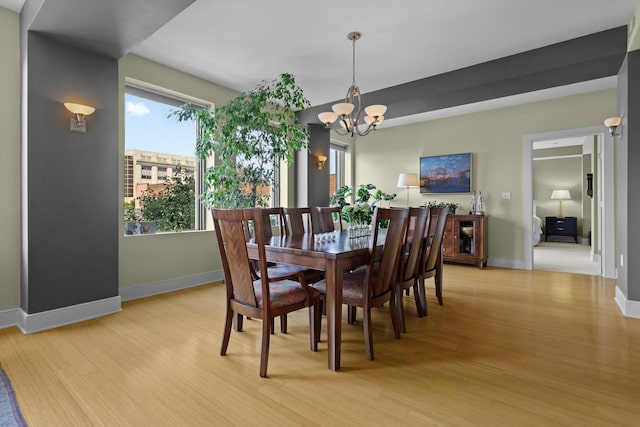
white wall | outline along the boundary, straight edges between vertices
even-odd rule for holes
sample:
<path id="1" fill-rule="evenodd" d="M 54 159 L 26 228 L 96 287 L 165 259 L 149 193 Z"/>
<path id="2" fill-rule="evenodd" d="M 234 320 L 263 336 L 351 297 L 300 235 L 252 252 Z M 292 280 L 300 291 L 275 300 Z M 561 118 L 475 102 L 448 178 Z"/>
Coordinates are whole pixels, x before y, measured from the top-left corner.
<path id="1" fill-rule="evenodd" d="M 382 129 L 356 140 L 356 184 L 372 182 L 384 191 L 399 191 L 395 186 L 399 172 L 418 172 L 419 156 L 473 152 L 473 173 L 474 189 L 482 191 L 486 202 L 486 212 L 489 216 L 489 264 L 502 266 L 524 268 L 523 179 L 523 135 L 602 125 L 602 119 L 616 114 L 616 89 L 610 89 L 591 93 L 482 112 L 387 129 Z M 410 205 L 422 205 L 428 200 L 454 201 L 463 205 L 462 212 L 470 208 L 470 198 L 468 194 L 427 197 L 414 190 L 410 197 Z M 394 205 L 401 206 L 406 203 L 405 197 L 399 197 Z M 511 192 L 511 200 L 505 200 L 501 198 L 502 192 Z"/>
<path id="2" fill-rule="evenodd" d="M 2 97 L 0 104 L 0 128 L 2 132 L 0 139 L 0 191 L 1 198 L 0 221 L 2 228 L 0 243 L 0 311 L 17 308 L 19 304 L 20 286 L 20 127 L 20 57 L 19 30 L 19 15 L 7 9 L 0 7 L 0 93 Z"/>

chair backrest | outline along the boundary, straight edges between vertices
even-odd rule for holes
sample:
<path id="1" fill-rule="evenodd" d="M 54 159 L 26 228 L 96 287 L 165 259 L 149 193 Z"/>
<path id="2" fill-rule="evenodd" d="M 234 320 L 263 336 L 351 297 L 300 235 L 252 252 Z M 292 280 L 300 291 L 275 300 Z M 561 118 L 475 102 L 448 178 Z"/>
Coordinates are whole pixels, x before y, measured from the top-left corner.
<path id="1" fill-rule="evenodd" d="M 423 207 L 413 207 L 409 209 L 409 223 L 403 245 L 404 253 L 401 259 L 401 266 L 399 272 L 399 281 L 404 282 L 416 277 L 419 268 L 421 252 L 424 245 L 425 231 L 430 215 L 430 209 Z"/>
<path id="2" fill-rule="evenodd" d="M 369 297 L 375 297 L 390 291 L 391 286 L 394 282 L 397 276 L 397 271 L 402 251 L 402 247 L 408 224 L 409 209 L 387 208 L 376 208 L 374 214 L 370 244 L 371 260 L 368 267 L 365 282 L 365 291 Z M 380 233 L 380 223 L 388 219 L 388 224 L 385 230 L 386 234 L 381 255 L 378 257 L 376 253 L 377 249 L 378 234 Z M 377 271 L 377 275 L 373 273 Z"/>
<path id="3" fill-rule="evenodd" d="M 336 206 L 334 207 L 315 207 L 312 211 L 312 226 L 314 234 L 330 232 L 335 231 L 335 220 L 337 220 L 342 231 L 341 211 L 340 207 Z"/>
<path id="4" fill-rule="evenodd" d="M 216 237 L 222 260 L 228 299 L 233 299 L 247 305 L 257 307 L 257 300 L 254 289 L 251 261 L 248 256 L 245 233 L 246 221 L 252 221 L 255 228 L 255 241 L 258 247 L 260 269 L 263 282 L 268 279 L 266 275 L 267 271 L 264 244 L 263 217 L 258 209 L 212 209 Z"/>
<path id="5" fill-rule="evenodd" d="M 265 240 L 270 239 L 273 235 L 273 226 L 279 227 L 280 236 L 281 235 L 285 234 L 283 208 L 279 207 L 274 208 L 257 208 L 262 217 L 263 231 Z"/>
<path id="6" fill-rule="evenodd" d="M 430 208 L 430 227 L 426 229 L 425 239 L 422 254 L 423 252 L 422 269 L 424 271 L 432 271 L 435 267 L 442 248 L 442 239 L 444 234 L 448 212 L 448 208 Z"/>
<path id="7" fill-rule="evenodd" d="M 293 236 L 301 235 L 307 232 L 312 232 L 311 223 L 311 207 L 304 207 L 302 208 L 283 208 L 284 222 L 286 233 Z"/>

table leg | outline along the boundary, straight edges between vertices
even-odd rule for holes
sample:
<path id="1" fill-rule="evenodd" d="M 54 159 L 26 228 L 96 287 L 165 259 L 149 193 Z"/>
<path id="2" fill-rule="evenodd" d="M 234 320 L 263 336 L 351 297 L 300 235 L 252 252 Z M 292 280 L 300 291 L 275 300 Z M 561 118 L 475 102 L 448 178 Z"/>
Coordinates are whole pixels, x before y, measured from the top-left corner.
<path id="1" fill-rule="evenodd" d="M 328 358 L 328 363 L 331 370 L 336 371 L 340 369 L 341 333 L 342 297 L 342 263 L 337 260 L 327 260 L 327 264 L 325 272 L 326 284 L 326 308 L 327 330 Z"/>

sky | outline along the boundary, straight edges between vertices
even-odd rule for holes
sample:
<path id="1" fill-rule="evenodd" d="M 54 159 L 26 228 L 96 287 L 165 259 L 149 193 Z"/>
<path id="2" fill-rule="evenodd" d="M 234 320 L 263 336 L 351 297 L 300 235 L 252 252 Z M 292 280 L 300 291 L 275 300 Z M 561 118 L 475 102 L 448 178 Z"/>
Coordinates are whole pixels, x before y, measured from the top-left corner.
<path id="1" fill-rule="evenodd" d="M 166 118 L 171 112 L 179 108 L 125 93 L 125 146 L 126 150 L 133 149 L 188 156 L 195 156 L 196 129 L 194 122 L 178 122 L 175 117 Z"/>

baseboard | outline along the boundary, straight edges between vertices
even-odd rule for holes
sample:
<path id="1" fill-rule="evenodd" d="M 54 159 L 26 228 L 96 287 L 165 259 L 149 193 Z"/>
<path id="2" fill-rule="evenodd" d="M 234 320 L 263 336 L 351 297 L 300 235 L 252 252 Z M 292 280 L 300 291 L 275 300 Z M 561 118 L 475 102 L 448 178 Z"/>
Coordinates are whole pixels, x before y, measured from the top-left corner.
<path id="1" fill-rule="evenodd" d="M 515 269 L 526 269 L 526 264 L 524 260 L 519 260 L 508 258 L 501 258 L 489 257 L 488 260 L 487 265 L 492 266 L 504 268 Z"/>
<path id="2" fill-rule="evenodd" d="M 20 316 L 20 309 L 12 309 L 8 310 L 0 311 L 0 329 L 8 328 L 10 327 L 17 326 Z"/>
<path id="3" fill-rule="evenodd" d="M 223 280 L 224 274 L 222 270 L 219 270 L 188 276 L 128 287 L 120 289 L 120 295 L 123 301 L 127 301 L 175 291 L 214 282 Z"/>
<path id="4" fill-rule="evenodd" d="M 640 301 L 629 301 L 623 293 L 618 286 L 616 286 L 615 295 L 615 300 L 620 309 L 625 317 L 634 318 L 640 319 Z"/>
<path id="5" fill-rule="evenodd" d="M 27 314 L 23 310 L 19 310 L 19 316 L 17 326 L 21 329 L 23 333 L 33 333 L 42 331 L 107 315 L 119 312 L 121 311 L 121 298 L 119 296 L 104 299 L 37 313 Z"/>

